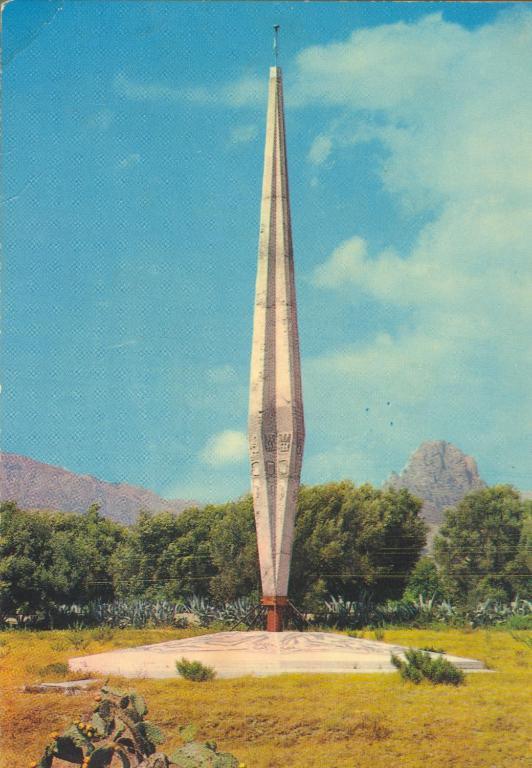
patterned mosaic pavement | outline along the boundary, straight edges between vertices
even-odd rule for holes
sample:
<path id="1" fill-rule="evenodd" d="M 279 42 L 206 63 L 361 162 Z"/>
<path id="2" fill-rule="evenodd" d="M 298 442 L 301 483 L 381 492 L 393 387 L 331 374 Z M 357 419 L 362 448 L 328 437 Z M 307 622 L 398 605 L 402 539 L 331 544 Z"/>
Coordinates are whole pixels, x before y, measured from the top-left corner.
<path id="1" fill-rule="evenodd" d="M 176 676 L 175 661 L 184 658 L 199 661 L 215 668 L 218 677 L 227 678 L 249 675 L 264 676 L 293 672 L 318 673 L 352 673 L 387 672 L 396 670 L 390 662 L 391 652 L 401 657 L 406 649 L 401 646 L 325 632 L 292 632 L 270 633 L 262 631 L 224 632 L 156 644 L 116 650 L 104 653 L 69 659 L 69 669 L 85 673 L 110 674 L 133 678 L 163 678 Z M 447 659 L 466 671 L 479 671 L 485 669 L 481 661 L 444 654 Z"/>

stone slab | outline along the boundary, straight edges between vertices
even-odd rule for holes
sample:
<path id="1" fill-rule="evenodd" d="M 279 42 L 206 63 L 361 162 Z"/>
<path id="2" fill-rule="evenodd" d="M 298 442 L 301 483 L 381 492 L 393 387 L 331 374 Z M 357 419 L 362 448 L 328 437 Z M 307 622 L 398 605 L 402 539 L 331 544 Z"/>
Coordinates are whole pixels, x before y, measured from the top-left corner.
<path id="1" fill-rule="evenodd" d="M 175 662 L 183 657 L 214 667 L 219 678 L 232 678 L 246 675 L 267 676 L 288 673 L 367 673 L 396 671 L 390 660 L 391 653 L 403 658 L 406 647 L 326 632 L 299 632 L 291 631 L 276 633 L 252 631 L 248 632 L 224 632 L 130 648 L 69 659 L 69 669 L 85 674 L 94 673 L 136 678 L 165 678 L 177 676 Z M 464 671 L 481 671 L 485 669 L 483 663 L 477 660 L 444 654 L 442 655 Z M 436 658 L 440 654 L 430 654 Z"/>
<path id="2" fill-rule="evenodd" d="M 23 686 L 22 691 L 26 693 L 39 693 L 53 691 L 60 691 L 66 694 L 75 694 L 101 683 L 101 680 L 93 678 L 87 678 L 89 679 L 54 682 L 42 682 L 44 683 L 31 684 Z"/>

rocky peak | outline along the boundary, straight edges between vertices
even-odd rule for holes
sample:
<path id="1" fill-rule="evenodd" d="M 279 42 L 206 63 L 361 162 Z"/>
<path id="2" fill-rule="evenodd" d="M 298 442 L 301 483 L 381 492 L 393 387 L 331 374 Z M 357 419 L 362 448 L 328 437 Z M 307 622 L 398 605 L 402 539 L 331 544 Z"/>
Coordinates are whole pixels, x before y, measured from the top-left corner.
<path id="1" fill-rule="evenodd" d="M 400 474 L 393 472 L 385 486 L 397 489 L 406 488 L 424 501 L 423 516 L 433 526 L 439 526 L 443 520 L 443 509 L 455 505 L 470 491 L 486 487 L 486 483 L 481 479 L 475 460 L 450 443 L 441 440 L 425 442 L 412 454 L 407 465 Z"/>

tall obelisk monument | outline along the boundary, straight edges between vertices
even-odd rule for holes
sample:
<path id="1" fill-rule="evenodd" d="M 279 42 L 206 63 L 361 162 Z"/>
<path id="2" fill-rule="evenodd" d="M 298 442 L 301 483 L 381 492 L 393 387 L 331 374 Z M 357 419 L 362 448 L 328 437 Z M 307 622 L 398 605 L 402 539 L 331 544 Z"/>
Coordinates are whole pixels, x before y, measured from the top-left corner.
<path id="1" fill-rule="evenodd" d="M 280 631 L 283 627 L 283 613 L 288 602 L 287 595 L 304 440 L 304 422 L 289 197 L 281 68 L 275 66 L 270 68 L 269 90 L 264 165 L 251 365 L 249 419 L 249 444 L 252 488 L 262 586 L 262 603 L 267 606 L 267 630 Z"/>

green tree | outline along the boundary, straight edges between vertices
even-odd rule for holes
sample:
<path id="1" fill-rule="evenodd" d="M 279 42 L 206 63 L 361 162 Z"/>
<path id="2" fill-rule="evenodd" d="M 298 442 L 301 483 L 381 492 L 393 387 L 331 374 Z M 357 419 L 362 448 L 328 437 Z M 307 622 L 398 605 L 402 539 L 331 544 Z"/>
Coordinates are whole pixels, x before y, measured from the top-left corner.
<path id="1" fill-rule="evenodd" d="M 19 509 L 16 504 L 10 502 L 0 505 L 0 605 L 3 612 L 49 614 L 58 605 L 71 602 L 84 603 L 96 597 L 112 599 L 113 595 L 110 558 L 123 537 L 123 527 L 100 516 L 97 506 L 92 507 L 83 515 L 53 512 L 27 511 Z"/>
<path id="2" fill-rule="evenodd" d="M 219 508 L 212 504 L 202 509 L 193 508 L 186 510 L 180 515 L 170 512 L 151 513 L 147 511 L 142 512 L 113 558 L 114 581 L 116 594 L 122 597 L 135 596 L 176 599 L 191 593 L 208 595 L 210 579 L 217 573 L 212 563 L 211 546 L 211 528 L 220 515 Z"/>
<path id="3" fill-rule="evenodd" d="M 362 587 L 371 590 L 377 600 L 401 595 L 408 575 L 418 558 L 425 541 L 425 525 L 419 516 L 421 503 L 406 491 L 378 490 L 366 485 L 359 488 L 347 482 L 301 488 L 298 501 L 290 592 L 294 600 L 302 606 L 317 609 L 329 593 L 354 597 Z M 247 495 L 234 502 L 190 509 L 178 516 L 171 513 L 142 513 L 113 558 L 116 592 L 121 595 L 178 598 L 191 593 L 210 596 L 220 601 L 259 593 L 260 583 L 255 527 L 251 495 Z"/>
<path id="4" fill-rule="evenodd" d="M 93 504 L 84 514 L 68 516 L 73 525 L 71 535 L 81 556 L 81 566 L 79 570 L 79 579 L 76 583 L 76 591 L 87 600 L 98 598 L 104 600 L 112 600 L 114 596 L 113 575 L 111 565 L 112 558 L 117 549 L 125 539 L 127 530 L 125 526 L 104 517 L 99 510 L 99 505 Z"/>
<path id="5" fill-rule="evenodd" d="M 512 585 L 514 591 L 520 594 L 520 596 L 530 598 L 532 591 L 532 585 L 530 575 L 532 572 L 532 500 L 526 500 L 523 504 L 523 523 L 517 553 L 514 564 L 514 571 L 523 575 L 511 577 Z"/>
<path id="6" fill-rule="evenodd" d="M 184 512 L 177 518 L 178 524 L 178 538 L 168 547 L 165 557 L 168 564 L 168 571 L 173 579 L 168 585 L 166 592 L 167 596 L 175 598 L 193 593 L 200 595 L 209 595 L 211 580 L 218 570 L 212 561 L 212 529 L 223 512 L 223 508 L 219 505 L 208 505 L 201 509 L 193 508 Z"/>
<path id="7" fill-rule="evenodd" d="M 105 519 L 94 505 L 83 515 L 22 511 L 12 504 L 3 505 L 0 551 L 0 598 L 3 611 L 52 611 L 57 604 L 75 602 L 82 603 L 97 597 L 110 601 L 115 596 L 177 599 L 193 593 L 224 601 L 259 592 L 260 582 L 252 498 L 248 495 L 234 502 L 189 509 L 179 515 L 169 512 L 151 513 L 145 510 L 129 529 Z M 406 491 L 380 491 L 366 484 L 358 488 L 348 482 L 301 488 L 298 502 L 290 593 L 299 606 L 317 609 L 329 593 L 353 599 L 361 588 L 370 589 L 376 599 L 399 596 L 425 542 L 425 525 L 419 517 L 420 503 Z"/>
<path id="8" fill-rule="evenodd" d="M 424 598 L 433 598 L 440 601 L 446 597 L 445 590 L 442 580 L 433 557 L 423 556 L 417 561 L 407 581 L 404 596 L 407 599 L 416 601 L 421 594 Z"/>
<path id="9" fill-rule="evenodd" d="M 509 599 L 516 591 L 529 593 L 531 572 L 523 553 L 522 533 L 527 507 L 514 489 L 505 484 L 470 492 L 456 507 L 446 510 L 444 523 L 434 543 L 435 557 L 452 599 L 461 604 L 473 604 L 484 598 Z"/>
<path id="10" fill-rule="evenodd" d="M 213 564 L 217 571 L 210 581 L 210 592 L 216 600 L 233 600 L 240 596 L 258 594 L 260 590 L 260 580 L 256 534 L 252 499 L 251 495 L 247 495 L 235 502 L 224 505 L 222 513 L 212 527 L 210 533 L 210 546 Z"/>
<path id="11" fill-rule="evenodd" d="M 403 592 L 407 577 L 418 558 L 426 540 L 426 525 L 420 517 L 421 502 L 404 490 L 378 490 L 367 484 L 356 488 L 350 481 L 300 488 L 290 588 L 293 599 L 301 605 L 316 610 L 325 595 L 332 594 L 354 599 L 362 589 L 369 590 L 377 601 L 400 596 Z"/>
<path id="12" fill-rule="evenodd" d="M 50 515 L 23 512 L 12 502 L 6 502 L 0 505 L 0 609 L 3 614 L 30 613 L 48 609 L 51 605 L 56 588 L 55 576 L 51 568 L 53 547 L 51 542 L 53 533 Z"/>

